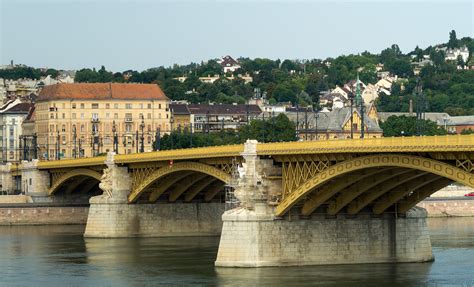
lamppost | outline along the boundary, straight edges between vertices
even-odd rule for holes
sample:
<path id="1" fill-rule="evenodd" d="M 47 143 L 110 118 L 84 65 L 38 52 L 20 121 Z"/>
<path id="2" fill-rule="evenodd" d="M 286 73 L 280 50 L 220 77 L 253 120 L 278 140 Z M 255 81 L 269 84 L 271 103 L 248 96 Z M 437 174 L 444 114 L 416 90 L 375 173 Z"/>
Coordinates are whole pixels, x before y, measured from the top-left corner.
<path id="1" fill-rule="evenodd" d="M 118 154 L 118 137 L 116 125 L 115 120 L 113 120 L 112 133 L 113 131 L 113 139 L 114 153 L 117 154 Z"/>
<path id="2" fill-rule="evenodd" d="M 141 139 L 140 152 L 143 153 L 144 151 L 144 127 L 145 129 L 144 117 L 142 113 L 141 120 L 140 128 L 141 130 L 141 136 L 140 141 Z"/>
<path id="3" fill-rule="evenodd" d="M 61 159 L 60 158 L 60 139 L 59 130 L 57 130 L 57 141 L 56 139 L 57 143 L 56 145 L 57 147 L 57 160 Z"/>
<path id="4" fill-rule="evenodd" d="M 356 105 L 359 105 L 360 109 L 361 126 L 360 129 L 360 138 L 364 138 L 365 128 L 364 117 L 365 113 L 364 109 L 365 109 L 364 101 L 361 95 L 360 86 L 359 75 L 357 75 L 356 94 Z"/>
<path id="5" fill-rule="evenodd" d="M 77 145 L 76 147 L 77 141 L 77 134 L 76 125 L 73 125 L 73 137 L 74 149 L 73 154 L 74 158 L 77 158 Z"/>
<path id="6" fill-rule="evenodd" d="M 350 104 L 350 138 L 353 139 L 353 109 L 354 99 L 354 95 L 351 91 L 348 96 L 349 96 Z"/>
<path id="7" fill-rule="evenodd" d="M 159 126 L 156 130 L 155 139 L 155 150 L 159 151 L 160 150 L 161 138 L 160 132 L 160 128 Z"/>
<path id="8" fill-rule="evenodd" d="M 170 134 L 170 139 L 171 149 L 174 149 L 173 136 L 173 129 L 174 119 L 173 114 L 171 114 L 170 121 L 170 125 L 171 129 Z"/>
<path id="9" fill-rule="evenodd" d="M 33 140 L 34 154 L 34 159 L 37 159 L 38 157 L 38 149 L 37 140 L 37 136 L 36 132 L 33 136 Z"/>

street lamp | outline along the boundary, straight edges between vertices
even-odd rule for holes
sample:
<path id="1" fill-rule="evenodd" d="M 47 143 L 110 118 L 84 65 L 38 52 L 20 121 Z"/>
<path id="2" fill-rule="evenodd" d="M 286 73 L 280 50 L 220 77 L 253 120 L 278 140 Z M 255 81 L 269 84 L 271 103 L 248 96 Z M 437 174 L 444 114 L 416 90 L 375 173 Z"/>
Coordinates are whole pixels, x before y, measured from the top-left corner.
<path id="1" fill-rule="evenodd" d="M 140 126 L 141 132 L 141 136 L 140 140 L 141 140 L 140 152 L 144 153 L 144 127 L 145 129 L 144 117 L 142 113 L 141 117 L 141 121 L 142 119 Z"/>
<path id="2" fill-rule="evenodd" d="M 113 131 L 113 139 L 114 153 L 117 154 L 118 154 L 118 137 L 116 125 L 115 120 L 113 120 L 112 133 Z"/>
<path id="3" fill-rule="evenodd" d="M 73 125 L 73 135 L 74 149 L 73 154 L 74 158 L 77 158 L 77 145 L 76 147 L 77 139 L 77 134 L 76 125 Z"/>

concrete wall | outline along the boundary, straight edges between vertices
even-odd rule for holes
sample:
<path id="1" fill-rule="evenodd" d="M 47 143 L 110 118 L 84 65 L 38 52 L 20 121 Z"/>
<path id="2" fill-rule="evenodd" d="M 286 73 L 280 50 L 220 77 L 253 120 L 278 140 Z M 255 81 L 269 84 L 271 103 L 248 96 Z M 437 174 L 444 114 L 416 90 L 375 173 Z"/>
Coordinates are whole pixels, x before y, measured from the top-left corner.
<path id="1" fill-rule="evenodd" d="M 426 209 L 429 217 L 439 217 L 462 216 L 474 216 L 474 199 L 464 199 L 462 200 L 427 200 L 420 202 L 417 206 L 421 207 Z"/>
<path id="2" fill-rule="evenodd" d="M 58 207 L 20 206 L 12 206 L 8 207 L 0 207 L 0 225 L 39 225 L 62 224 L 85 224 L 87 221 L 88 207 Z"/>
<path id="3" fill-rule="evenodd" d="M 223 216 L 224 224 L 217 258 L 215 266 L 240 267 L 310 265 L 369 263 L 400 262 L 419 262 L 432 260 L 431 244 L 425 219 L 426 213 L 420 209 L 414 217 L 396 219 L 392 218 L 372 218 L 368 216 L 351 219 L 343 217 L 332 219 L 314 216 L 310 219 L 276 220 L 267 215 L 259 215 L 252 211 L 241 209 L 236 209 L 226 212 Z"/>
<path id="4" fill-rule="evenodd" d="M 224 203 L 171 203 L 143 204 L 109 203 L 105 202 L 101 203 L 95 203 L 92 199 L 85 233 L 85 237 L 156 237 L 179 236 L 216 236 L 220 235 L 222 224 L 221 217 L 224 211 Z"/>

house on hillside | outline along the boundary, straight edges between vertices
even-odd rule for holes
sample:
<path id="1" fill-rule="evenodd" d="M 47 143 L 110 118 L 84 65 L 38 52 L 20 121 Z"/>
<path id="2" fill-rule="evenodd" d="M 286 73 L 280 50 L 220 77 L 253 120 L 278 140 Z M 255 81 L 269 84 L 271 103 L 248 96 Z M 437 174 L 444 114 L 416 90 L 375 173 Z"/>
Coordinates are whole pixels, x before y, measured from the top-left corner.
<path id="1" fill-rule="evenodd" d="M 222 66 L 222 68 L 224 73 L 230 72 L 231 73 L 235 72 L 237 69 L 241 68 L 240 64 L 234 59 L 231 56 L 227 55 L 217 62 Z"/>

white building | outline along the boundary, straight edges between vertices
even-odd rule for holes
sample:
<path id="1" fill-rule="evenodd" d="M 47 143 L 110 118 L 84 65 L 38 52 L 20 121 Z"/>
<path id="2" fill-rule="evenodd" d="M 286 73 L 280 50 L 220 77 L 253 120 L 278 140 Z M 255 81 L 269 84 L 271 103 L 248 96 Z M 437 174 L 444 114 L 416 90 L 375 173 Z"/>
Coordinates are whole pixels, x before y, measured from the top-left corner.
<path id="1" fill-rule="evenodd" d="M 448 49 L 446 50 L 445 59 L 446 61 L 450 60 L 451 61 L 457 61 L 458 57 L 461 56 L 465 64 L 467 62 L 469 58 L 469 51 L 467 47 L 465 46 L 462 47 L 453 49 Z"/>
<path id="2" fill-rule="evenodd" d="M 228 55 L 227 55 L 217 62 L 222 66 L 224 73 L 230 72 L 232 73 L 234 72 L 238 69 L 241 68 L 240 64 L 230 56 Z"/>
<path id="3" fill-rule="evenodd" d="M 20 159 L 20 135 L 22 135 L 22 123 L 33 104 L 29 103 L 23 103 L 18 99 L 14 100 L 11 100 L 0 107 L 0 150 L 2 151 L 1 156 L 2 162 L 18 162 Z"/>

